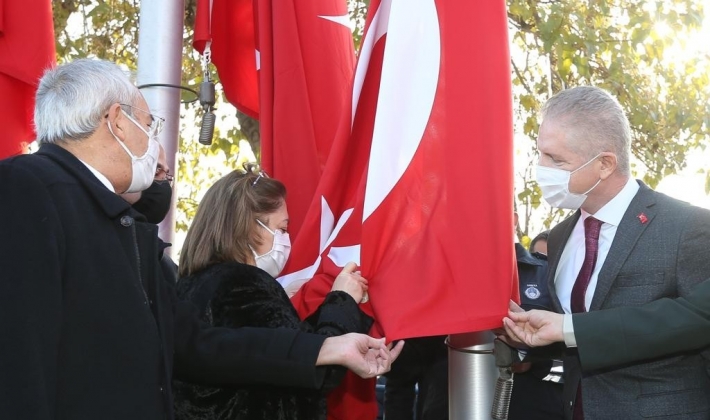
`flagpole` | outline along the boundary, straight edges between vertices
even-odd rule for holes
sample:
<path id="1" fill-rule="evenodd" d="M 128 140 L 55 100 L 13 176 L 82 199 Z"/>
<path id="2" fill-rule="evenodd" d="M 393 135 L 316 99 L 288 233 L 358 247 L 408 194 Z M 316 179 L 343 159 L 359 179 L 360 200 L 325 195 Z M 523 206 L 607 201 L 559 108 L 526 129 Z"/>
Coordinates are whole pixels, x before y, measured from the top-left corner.
<path id="1" fill-rule="evenodd" d="M 494 335 L 490 332 L 485 331 L 461 334 L 450 335 L 447 340 L 449 351 L 449 420 L 491 420 L 491 411 L 496 381 L 498 374 L 493 353 L 493 343 Z"/>
<path id="2" fill-rule="evenodd" d="M 184 0 L 142 0 L 140 5 L 137 86 L 157 84 L 180 86 L 182 70 L 182 49 L 184 17 Z M 176 154 L 178 149 L 180 104 L 180 88 L 149 86 L 140 89 L 152 112 L 166 119 L 163 130 L 158 139 L 165 149 L 167 161 L 172 173 L 176 173 Z M 172 242 L 174 231 L 174 211 L 176 195 L 174 191 L 170 211 L 159 227 L 159 235 L 165 242 Z"/>

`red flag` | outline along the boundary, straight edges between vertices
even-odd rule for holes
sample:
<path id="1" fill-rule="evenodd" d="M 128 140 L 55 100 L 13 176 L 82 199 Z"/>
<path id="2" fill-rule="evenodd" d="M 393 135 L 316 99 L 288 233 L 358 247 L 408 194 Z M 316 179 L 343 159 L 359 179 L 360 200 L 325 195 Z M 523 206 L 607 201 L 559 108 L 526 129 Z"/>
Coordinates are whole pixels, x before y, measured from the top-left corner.
<path id="1" fill-rule="evenodd" d="M 193 46 L 201 53 L 210 45 L 211 59 L 217 69 L 227 100 L 244 113 L 254 118 L 259 119 L 259 97 L 257 72 L 259 63 L 255 34 L 255 17 L 253 11 L 253 0 L 198 0 L 197 6 Z"/>
<path id="2" fill-rule="evenodd" d="M 260 103 L 261 165 L 269 174 L 282 181 L 287 186 L 291 236 L 297 237 L 317 186 L 339 124 L 344 105 L 350 97 L 350 89 L 355 62 L 353 42 L 345 0 L 314 0 L 305 2 L 258 0 L 258 35 L 261 59 L 260 82 Z"/>
<path id="3" fill-rule="evenodd" d="M 28 0 L 24 1 L 8 0 L 0 0 L 0 93 L 0 131 L 0 159 L 24 152 L 26 145 L 33 141 L 35 136 L 33 125 L 34 99 L 38 81 L 46 69 L 55 65 L 55 50 L 51 2 L 47 0 Z"/>
<path id="4" fill-rule="evenodd" d="M 370 305 L 380 329 L 390 339 L 469 332 L 499 327 L 511 297 L 517 297 L 513 236 L 512 120 L 511 87 L 505 1 L 457 2 L 422 0 L 407 3 L 386 0 L 370 2 L 367 29 L 356 72 L 353 99 L 356 105 L 351 134 L 337 137 L 301 236 L 296 239 L 283 284 L 313 277 L 293 298 L 302 315 L 313 312 L 329 289 L 333 277 L 349 259 L 360 262 L 363 275 L 370 280 Z M 305 233 L 321 232 L 308 238 Z"/>

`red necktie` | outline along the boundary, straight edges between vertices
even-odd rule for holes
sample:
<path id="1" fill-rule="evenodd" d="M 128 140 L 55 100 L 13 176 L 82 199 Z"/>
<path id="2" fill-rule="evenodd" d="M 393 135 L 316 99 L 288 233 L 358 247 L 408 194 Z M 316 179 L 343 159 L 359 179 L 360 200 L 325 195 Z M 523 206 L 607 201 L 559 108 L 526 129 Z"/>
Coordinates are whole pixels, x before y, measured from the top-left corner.
<path id="1" fill-rule="evenodd" d="M 585 301 L 586 292 L 589 285 L 592 274 L 595 268 L 598 252 L 598 241 L 601 227 L 603 223 L 591 216 L 586 218 L 584 222 L 585 232 L 585 257 L 583 263 L 573 287 L 571 294 L 571 309 L 572 313 L 586 312 Z"/>
<path id="2" fill-rule="evenodd" d="M 572 290 L 571 297 L 571 309 L 572 313 L 586 312 L 585 299 L 586 293 L 596 264 L 598 253 L 598 243 L 601 227 L 603 222 L 590 216 L 584 220 L 585 234 L 585 258 Z M 576 399 L 573 414 L 573 420 L 584 420 L 583 411 L 582 397 L 581 388 L 581 379 L 577 391 Z"/>

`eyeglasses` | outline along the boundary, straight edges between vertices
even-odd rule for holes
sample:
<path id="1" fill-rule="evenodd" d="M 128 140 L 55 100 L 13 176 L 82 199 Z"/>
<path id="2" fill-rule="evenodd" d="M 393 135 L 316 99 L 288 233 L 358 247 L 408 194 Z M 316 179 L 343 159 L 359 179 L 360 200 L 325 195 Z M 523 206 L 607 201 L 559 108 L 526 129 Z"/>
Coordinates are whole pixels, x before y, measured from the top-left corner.
<path id="1" fill-rule="evenodd" d="M 172 185 L 174 179 L 174 175 L 170 173 L 170 171 L 168 168 L 167 170 L 160 166 L 157 166 L 154 178 L 155 181 L 166 181 Z"/>
<path id="2" fill-rule="evenodd" d="M 144 113 L 149 115 L 151 119 L 151 123 L 149 127 L 148 132 L 149 136 L 158 136 L 162 131 L 165 122 L 164 118 L 157 116 L 151 113 L 150 112 L 134 106 L 126 104 L 119 104 L 123 107 L 127 107 L 132 110 L 136 110 Z"/>

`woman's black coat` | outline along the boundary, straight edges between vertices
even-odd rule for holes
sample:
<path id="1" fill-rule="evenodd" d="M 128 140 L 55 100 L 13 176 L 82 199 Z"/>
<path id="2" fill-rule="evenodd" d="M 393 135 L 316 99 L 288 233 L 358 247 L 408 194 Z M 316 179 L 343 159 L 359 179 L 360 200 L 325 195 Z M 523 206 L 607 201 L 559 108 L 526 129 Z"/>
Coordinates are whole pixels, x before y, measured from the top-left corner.
<path id="1" fill-rule="evenodd" d="M 345 292 L 339 291 L 329 293 L 316 314 L 303 323 L 279 282 L 258 267 L 234 262 L 215 264 L 190 276 L 181 278 L 178 283 L 178 295 L 196 305 L 203 320 L 213 326 L 234 328 L 251 327 L 262 327 L 315 332 L 328 336 L 367 331 L 372 320 L 361 312 L 352 297 Z M 324 387 L 320 390 L 311 390 L 263 385 L 251 386 L 226 386 L 218 388 L 175 382 L 176 418 L 180 420 L 244 419 L 297 420 L 326 419 L 325 393 L 337 385 L 345 373 L 345 369 L 332 367 L 328 370 Z"/>

